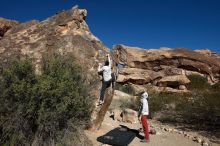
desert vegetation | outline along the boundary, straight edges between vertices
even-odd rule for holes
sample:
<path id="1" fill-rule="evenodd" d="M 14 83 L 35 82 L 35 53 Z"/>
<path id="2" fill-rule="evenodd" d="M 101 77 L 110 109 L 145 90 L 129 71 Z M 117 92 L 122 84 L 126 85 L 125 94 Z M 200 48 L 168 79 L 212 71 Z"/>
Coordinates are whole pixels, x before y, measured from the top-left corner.
<path id="1" fill-rule="evenodd" d="M 220 85 L 219 83 L 212 85 L 209 84 L 206 78 L 198 75 L 192 75 L 188 76 L 191 82 L 186 87 L 191 91 L 188 93 L 169 93 L 165 91 L 163 92 L 158 92 L 153 89 L 150 85 L 146 85 L 146 90 L 149 94 L 149 99 L 148 99 L 150 110 L 150 116 L 159 120 L 169 122 L 178 122 L 190 124 L 194 124 L 201 128 L 206 127 L 215 127 L 219 128 L 220 126 Z M 137 110 L 139 101 L 138 103 L 139 98 L 135 98 L 134 102 L 129 100 L 127 101 L 122 101 L 122 108 L 127 107 L 132 109 Z M 118 89 L 129 94 L 133 93 L 132 87 L 124 86 L 120 86 L 116 89 Z"/>
<path id="2" fill-rule="evenodd" d="M 74 60 L 70 57 L 65 59 L 56 55 L 51 56 L 47 56 L 43 59 L 41 75 L 36 75 L 34 67 L 30 60 L 17 60 L 9 65 L 2 67 L 0 82 L 0 145 L 6 146 L 21 145 L 58 145 L 84 145 L 89 142 L 84 135 L 82 130 L 90 118 L 92 104 L 92 100 L 88 94 L 87 87 L 83 81 L 82 72 L 80 67 L 74 63 Z"/>

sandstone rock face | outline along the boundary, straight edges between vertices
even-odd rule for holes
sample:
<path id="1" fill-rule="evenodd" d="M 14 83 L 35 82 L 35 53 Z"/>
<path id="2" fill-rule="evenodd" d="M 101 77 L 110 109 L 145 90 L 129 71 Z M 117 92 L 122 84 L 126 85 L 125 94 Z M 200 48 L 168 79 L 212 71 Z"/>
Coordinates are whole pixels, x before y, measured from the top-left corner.
<path id="1" fill-rule="evenodd" d="M 220 60 L 219 55 L 208 50 L 200 50 L 193 51 L 193 50 L 177 48 L 177 49 L 166 48 L 154 49 L 143 49 L 134 47 L 130 47 L 122 45 L 116 45 L 113 49 L 114 59 L 116 63 L 124 65 L 123 67 L 119 72 L 118 82 L 125 83 L 129 82 L 138 85 L 143 85 L 149 83 L 156 86 L 161 87 L 166 87 L 178 90 L 186 91 L 185 85 L 190 82 L 186 75 L 197 74 L 202 76 L 207 77 L 210 83 L 216 83 L 220 81 Z"/>
<path id="2" fill-rule="evenodd" d="M 78 64 L 82 64 L 83 68 L 88 70 L 87 75 L 89 80 L 95 80 L 94 76 L 96 76 L 96 70 L 98 63 L 96 62 L 106 59 L 105 54 L 109 52 L 109 49 L 104 46 L 99 39 L 92 34 L 89 29 L 85 21 L 87 11 L 83 9 L 79 9 L 78 7 L 73 7 L 72 9 L 65 11 L 59 13 L 41 22 L 35 21 L 35 20 L 28 22 L 19 24 L 10 29 L 0 41 L 0 58 L 1 62 L 5 63 L 12 58 L 31 58 L 36 65 L 36 69 L 40 71 L 40 66 L 42 59 L 43 54 L 48 53 L 48 54 L 56 52 L 64 56 L 68 54 L 73 54 Z"/>
<path id="3" fill-rule="evenodd" d="M 165 87 L 168 86 L 172 86 L 176 87 L 178 86 L 179 88 L 179 85 L 184 85 L 190 82 L 190 80 L 184 75 L 174 75 L 172 76 L 166 76 L 161 79 L 158 81 L 158 85 L 161 86 Z"/>
<path id="4" fill-rule="evenodd" d="M 136 68 L 123 68 L 125 69 L 121 70 L 119 75 L 117 81 L 118 82 L 126 83 L 129 82 L 137 84 L 144 84 L 149 83 L 149 82 L 158 78 L 161 78 L 162 76 L 161 74 L 151 70 L 148 70 Z"/>
<path id="5" fill-rule="evenodd" d="M 0 40 L 8 30 L 15 26 L 19 24 L 17 21 L 5 19 L 6 18 L 0 18 Z"/>
<path id="6" fill-rule="evenodd" d="M 79 9 L 78 7 L 73 7 L 72 9 L 58 13 L 55 15 L 43 21 L 39 22 L 35 20 L 29 22 L 18 24 L 15 22 L 16 25 L 5 33 L 3 38 L 0 41 L 0 61 L 2 64 L 6 64 L 13 58 L 17 58 L 21 59 L 30 58 L 33 62 L 36 69 L 36 73 L 40 74 L 41 70 L 42 58 L 44 54 L 48 54 L 59 53 L 64 57 L 70 54 L 74 57 L 77 64 L 81 65 L 83 73 L 90 88 L 89 89 L 91 98 L 99 98 L 99 90 L 101 82 L 98 78 L 97 72 L 98 62 L 103 62 L 106 58 L 106 54 L 109 53 L 109 49 L 104 46 L 100 40 L 91 33 L 87 24 L 85 20 L 87 13 L 87 11 L 83 9 Z"/>
<path id="7" fill-rule="evenodd" d="M 143 85 L 129 84 L 131 85 L 131 86 L 134 90 L 134 94 L 137 95 L 140 93 L 145 91 L 146 89 L 144 85 Z"/>
<path id="8" fill-rule="evenodd" d="M 196 50 L 194 51 L 204 55 L 209 56 L 213 56 L 219 58 L 220 58 L 220 55 L 216 53 L 211 51 L 208 49 L 203 49 L 199 50 Z"/>

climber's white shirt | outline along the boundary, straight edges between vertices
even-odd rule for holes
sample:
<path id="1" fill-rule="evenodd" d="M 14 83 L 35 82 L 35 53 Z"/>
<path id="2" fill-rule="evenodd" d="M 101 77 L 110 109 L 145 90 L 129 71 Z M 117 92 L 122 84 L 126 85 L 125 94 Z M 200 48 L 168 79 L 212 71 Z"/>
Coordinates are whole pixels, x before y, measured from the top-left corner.
<path id="1" fill-rule="evenodd" d="M 149 115 L 149 110 L 148 103 L 147 99 L 141 99 L 142 108 L 141 113 L 143 115 Z"/>
<path id="2" fill-rule="evenodd" d="M 149 108 L 147 98 L 148 98 L 148 94 L 149 93 L 145 92 L 141 95 L 141 104 L 139 110 L 139 115 L 149 115 Z"/>
<path id="3" fill-rule="evenodd" d="M 111 66 L 112 62 L 110 58 L 108 58 L 109 64 L 108 66 L 103 66 L 102 68 L 99 64 L 98 68 L 98 72 L 103 72 L 103 77 L 104 81 L 110 81 L 111 79 Z"/>

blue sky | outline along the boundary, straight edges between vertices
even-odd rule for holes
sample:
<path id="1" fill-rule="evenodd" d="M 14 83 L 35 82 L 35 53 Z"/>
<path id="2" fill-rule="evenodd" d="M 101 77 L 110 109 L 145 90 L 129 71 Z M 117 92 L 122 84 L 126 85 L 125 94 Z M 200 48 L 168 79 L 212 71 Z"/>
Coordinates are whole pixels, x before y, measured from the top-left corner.
<path id="1" fill-rule="evenodd" d="M 17 20 L 22 22 L 32 20 L 32 19 L 43 20 L 59 11 L 68 9 L 77 4 L 81 8 L 86 8 L 88 11 L 87 22 L 91 30 L 104 44 L 110 48 L 116 44 L 122 44 L 146 48 L 150 48 L 169 47 L 173 48 L 180 47 L 196 49 L 203 48 L 208 48 L 213 51 L 220 53 L 220 0 L 1 0 L 0 11 L 0 17 L 3 17 Z"/>

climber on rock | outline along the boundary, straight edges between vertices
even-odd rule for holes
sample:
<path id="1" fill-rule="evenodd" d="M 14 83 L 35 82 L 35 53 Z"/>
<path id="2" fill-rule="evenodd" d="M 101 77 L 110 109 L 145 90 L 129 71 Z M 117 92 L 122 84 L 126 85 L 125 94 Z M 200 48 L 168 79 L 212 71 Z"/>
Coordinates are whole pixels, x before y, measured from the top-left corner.
<path id="1" fill-rule="evenodd" d="M 98 74 L 102 74 L 102 87 L 100 93 L 100 97 L 98 105 L 102 105 L 104 102 L 104 98 L 106 89 L 110 87 L 111 86 L 112 74 L 111 68 L 112 62 L 112 61 L 109 54 L 107 56 L 108 60 L 104 62 L 106 63 L 104 65 L 103 67 L 101 63 L 99 63 L 98 70 Z"/>

